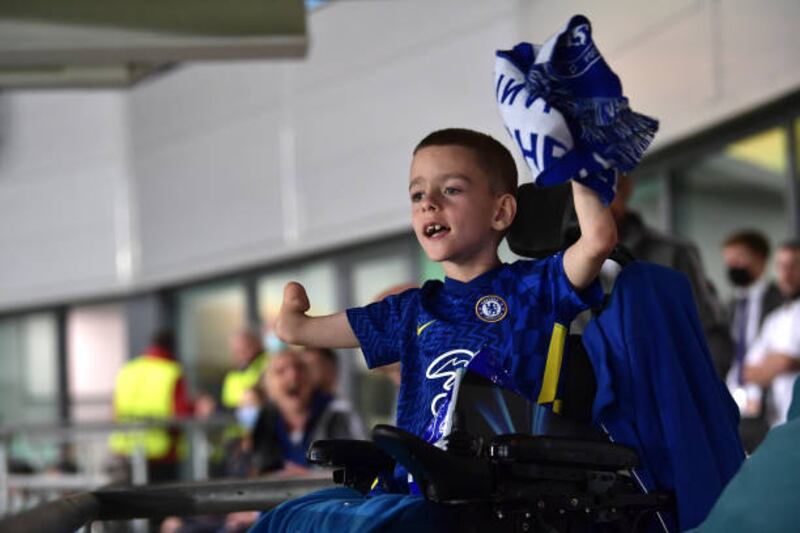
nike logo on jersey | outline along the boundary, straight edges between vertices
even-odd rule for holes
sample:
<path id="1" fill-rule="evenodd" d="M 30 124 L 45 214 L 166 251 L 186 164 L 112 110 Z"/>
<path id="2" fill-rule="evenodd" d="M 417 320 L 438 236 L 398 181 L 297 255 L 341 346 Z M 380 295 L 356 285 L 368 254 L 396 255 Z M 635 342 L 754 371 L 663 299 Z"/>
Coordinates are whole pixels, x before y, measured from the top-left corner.
<path id="1" fill-rule="evenodd" d="M 424 330 L 435 322 L 436 322 L 436 319 L 427 322 L 417 327 L 417 336 L 421 336 L 420 335 Z"/>

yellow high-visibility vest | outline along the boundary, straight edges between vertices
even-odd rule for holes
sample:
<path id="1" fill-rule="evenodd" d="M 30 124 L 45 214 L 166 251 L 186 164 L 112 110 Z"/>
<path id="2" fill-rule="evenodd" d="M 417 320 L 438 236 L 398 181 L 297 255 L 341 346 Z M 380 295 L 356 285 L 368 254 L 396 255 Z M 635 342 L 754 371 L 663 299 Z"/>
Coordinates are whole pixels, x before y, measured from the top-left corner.
<path id="1" fill-rule="evenodd" d="M 114 399 L 116 417 L 118 422 L 130 422 L 165 419 L 174 417 L 174 391 L 181 374 L 180 365 L 174 361 L 156 357 L 140 356 L 124 365 L 117 377 Z M 172 441 L 169 432 L 166 428 L 152 428 L 145 430 L 116 432 L 111 435 L 108 446 L 115 452 L 122 455 L 130 456 L 137 445 L 143 446 L 148 459 L 161 459 L 168 455 Z"/>
<path id="2" fill-rule="evenodd" d="M 222 403 L 224 407 L 234 409 L 238 406 L 246 390 L 253 387 L 258 384 L 259 379 L 267 364 L 267 357 L 266 353 L 262 353 L 255 358 L 244 370 L 232 370 L 227 373 L 224 379 L 222 393 Z"/>

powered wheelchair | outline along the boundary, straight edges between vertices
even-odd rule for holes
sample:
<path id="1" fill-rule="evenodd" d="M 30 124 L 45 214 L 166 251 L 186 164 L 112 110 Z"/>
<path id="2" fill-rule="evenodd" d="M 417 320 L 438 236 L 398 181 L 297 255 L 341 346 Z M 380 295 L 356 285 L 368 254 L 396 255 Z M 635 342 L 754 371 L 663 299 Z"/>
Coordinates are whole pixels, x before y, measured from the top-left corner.
<path id="1" fill-rule="evenodd" d="M 662 530 L 660 513 L 675 510 L 672 494 L 642 491 L 633 472 L 639 460 L 633 449 L 613 442 L 590 426 L 591 412 L 596 386 L 592 367 L 578 335 L 569 335 L 564 351 L 555 356 L 559 399 L 544 407 L 502 388 L 486 376 L 468 371 L 462 374 L 454 392 L 451 429 L 441 449 L 401 429 L 386 425 L 375 426 L 371 441 L 317 440 L 308 451 L 308 462 L 333 469 L 334 482 L 366 493 L 400 463 L 412 476 L 424 498 L 455 509 L 467 519 L 461 521 L 460 530 L 511 532 L 643 531 Z M 519 213 L 507 239 L 513 252 L 533 259 L 544 257 L 563 249 L 578 236 L 569 185 L 544 189 L 528 184 L 519 188 Z M 611 258 L 624 267 L 632 258 L 619 247 Z M 548 227 L 542 227 L 541 220 L 556 221 Z"/>

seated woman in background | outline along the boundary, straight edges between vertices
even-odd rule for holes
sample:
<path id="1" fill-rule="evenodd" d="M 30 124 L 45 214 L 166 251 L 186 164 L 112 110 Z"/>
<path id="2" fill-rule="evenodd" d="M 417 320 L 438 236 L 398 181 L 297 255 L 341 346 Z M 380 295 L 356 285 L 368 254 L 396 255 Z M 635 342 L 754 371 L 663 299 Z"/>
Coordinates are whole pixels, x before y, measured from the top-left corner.
<path id="1" fill-rule="evenodd" d="M 236 410 L 237 421 L 243 430 L 242 436 L 226 443 L 223 477 L 247 478 L 261 475 L 286 477 L 301 476 L 310 470 L 304 454 L 314 440 L 337 438 L 366 438 L 360 417 L 351 410 L 346 402 L 336 400 L 329 393 L 319 390 L 302 352 L 285 350 L 271 355 L 270 362 L 257 387 L 247 390 Z M 215 532 L 236 533 L 246 531 L 258 517 L 258 512 L 240 512 L 221 517 L 195 517 L 185 520 L 174 517 L 167 520 L 162 527 L 161 533 L 196 533 Z"/>
<path id="2" fill-rule="evenodd" d="M 314 440 L 337 438 L 364 439 L 365 435 L 362 420 L 343 402 L 335 401 L 330 394 L 316 389 L 307 365 L 301 352 L 286 350 L 273 355 L 261 383 L 266 393 L 268 400 L 260 413 L 253 432 L 253 445 L 258 471 L 262 473 L 279 472 L 284 475 L 302 474 L 309 468 L 305 455 L 308 448 Z"/>

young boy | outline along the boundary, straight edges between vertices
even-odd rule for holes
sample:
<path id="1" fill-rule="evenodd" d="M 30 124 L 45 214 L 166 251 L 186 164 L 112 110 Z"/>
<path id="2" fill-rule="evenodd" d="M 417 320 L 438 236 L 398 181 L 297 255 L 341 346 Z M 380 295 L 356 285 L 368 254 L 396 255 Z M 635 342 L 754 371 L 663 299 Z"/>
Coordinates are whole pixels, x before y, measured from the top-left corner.
<path id="1" fill-rule="evenodd" d="M 516 385 L 533 401 L 539 393 L 551 334 L 566 327 L 578 312 L 601 301 L 603 291 L 593 282 L 616 242 L 616 227 L 610 213 L 593 191 L 573 182 L 574 201 L 582 236 L 564 252 L 542 260 L 502 264 L 496 250 L 516 215 L 517 172 L 515 162 L 506 148 L 490 136 L 465 129 L 444 129 L 430 134 L 415 147 L 409 182 L 413 230 L 430 260 L 442 263 L 446 281 L 428 281 L 419 289 L 412 289 L 370 305 L 322 317 L 308 317 L 309 302 L 303 286 L 289 282 L 276 325 L 277 334 L 287 343 L 338 348 L 362 347 L 369 368 L 402 361 L 397 426 L 433 442 L 440 436 L 430 430 L 453 386 L 457 368 L 465 367 L 477 353 L 486 348 L 499 355 L 502 368 L 512 376 Z M 266 517 L 260 531 L 291 524 L 290 512 Z M 429 508 L 423 514 L 431 519 Z"/>
<path id="2" fill-rule="evenodd" d="M 409 183 L 413 227 L 418 240 L 431 260 L 441 262 L 446 276 L 445 282 L 429 281 L 420 289 L 413 289 L 371 305 L 321 317 L 305 316 L 310 304 L 303 287 L 296 283 L 287 284 L 276 327 L 278 335 L 287 342 L 312 346 L 361 347 L 370 368 L 402 360 L 402 378 L 398 410 L 398 426 L 421 436 L 453 383 L 454 370 L 465 365 L 481 349 L 487 346 L 507 359 L 503 363 L 532 399 L 536 398 L 554 323 L 568 325 L 574 316 L 600 297 L 598 286 L 586 292 L 616 242 L 616 229 L 612 216 L 593 191 L 573 182 L 574 200 L 582 237 L 563 253 L 543 260 L 501 264 L 497 254 L 498 245 L 515 217 L 517 174 L 513 157 L 503 145 L 487 135 L 464 129 L 445 129 L 430 134 L 415 147 Z"/>

